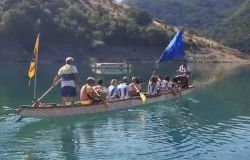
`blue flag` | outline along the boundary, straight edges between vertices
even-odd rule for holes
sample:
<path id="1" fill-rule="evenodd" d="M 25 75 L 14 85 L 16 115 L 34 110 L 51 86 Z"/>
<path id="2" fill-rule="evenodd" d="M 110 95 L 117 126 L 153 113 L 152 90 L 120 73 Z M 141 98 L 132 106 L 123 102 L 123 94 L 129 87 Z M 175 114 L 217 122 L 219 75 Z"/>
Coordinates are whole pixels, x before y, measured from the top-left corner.
<path id="1" fill-rule="evenodd" d="M 177 60 L 184 59 L 185 57 L 183 46 L 182 37 L 182 32 L 180 31 L 178 31 L 174 37 L 166 48 L 158 61 L 158 63 L 161 63 L 166 62 L 170 60 Z"/>

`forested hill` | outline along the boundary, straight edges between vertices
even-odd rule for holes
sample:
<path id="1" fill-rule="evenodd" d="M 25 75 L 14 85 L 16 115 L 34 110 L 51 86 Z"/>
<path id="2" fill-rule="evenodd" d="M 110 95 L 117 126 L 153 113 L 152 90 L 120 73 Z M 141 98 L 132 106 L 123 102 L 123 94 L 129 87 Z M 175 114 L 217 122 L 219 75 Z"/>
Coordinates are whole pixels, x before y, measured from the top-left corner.
<path id="1" fill-rule="evenodd" d="M 186 1 L 180 0 L 125 0 L 122 2 L 128 4 L 131 6 L 135 6 L 150 12 L 153 15 L 158 18 L 164 20 L 164 21 L 173 25 L 178 25 L 185 26 L 203 33 L 203 34 L 217 39 L 222 41 L 227 45 L 237 48 L 245 52 L 250 52 L 250 44 L 249 40 L 250 34 L 250 29 L 249 0 L 184 0 Z"/>
<path id="2" fill-rule="evenodd" d="M 42 41 L 50 43 L 68 43 L 76 45 L 83 45 L 95 48 L 108 45 L 138 45 L 146 43 L 150 45 L 158 45 L 162 43 L 163 39 L 153 42 L 150 41 L 152 32 L 157 32 L 165 38 L 165 33 L 161 30 L 150 25 L 152 22 L 151 16 L 147 13 L 143 11 L 132 9 L 122 7 L 110 0 L 31 0 L 1 0 L 1 10 L 0 14 L 1 18 L 1 28 L 0 32 L 2 37 L 24 44 L 30 44 L 30 42 L 34 40 L 35 35 L 40 32 L 42 36 Z"/>
<path id="3" fill-rule="evenodd" d="M 223 20 L 224 21 L 212 29 L 210 30 L 209 34 L 217 38 L 223 37 L 223 39 L 225 43 L 233 47 L 241 49 L 246 52 L 250 53 L 250 0 L 248 0 L 243 3 L 239 9 L 228 17 Z"/>
<path id="4" fill-rule="evenodd" d="M 98 59 L 118 60 L 151 60 L 159 57 L 162 51 L 176 32 L 176 28 L 153 20 L 151 16 L 145 11 L 116 3 L 112 0 L 0 0 L 0 55 L 2 60 L 30 60 L 32 51 L 37 33 L 41 33 L 40 45 L 41 59 L 49 59 L 60 60 L 70 55 L 77 57 L 82 60 L 87 60 L 94 57 Z M 212 45 L 215 43 L 197 37 L 195 33 L 185 31 L 185 49 L 193 52 L 191 53 L 202 53 L 202 49 Z M 192 37 L 196 37 L 195 41 Z"/>
<path id="5" fill-rule="evenodd" d="M 31 57 L 28 52 L 32 51 L 37 33 L 41 33 L 41 51 L 51 52 L 48 56 L 50 58 L 57 57 L 58 59 L 66 56 L 72 53 L 77 53 L 77 56 L 85 58 L 94 57 L 101 59 L 140 59 L 152 59 L 152 54 L 148 56 L 134 55 L 131 54 L 138 49 L 128 50 L 134 47 L 145 47 L 161 48 L 168 43 L 174 32 L 169 32 L 167 28 L 154 25 L 152 18 L 147 12 L 137 9 L 130 8 L 116 3 L 112 0 L 0 0 L 0 53 L 2 58 L 7 59 L 20 59 L 24 58 L 28 59 Z M 53 55 L 60 51 L 62 55 Z M 114 50 L 120 46 L 116 51 L 111 51 L 114 47 Z M 40 56 L 46 56 L 45 53 Z M 126 51 L 122 51 L 123 47 Z"/>

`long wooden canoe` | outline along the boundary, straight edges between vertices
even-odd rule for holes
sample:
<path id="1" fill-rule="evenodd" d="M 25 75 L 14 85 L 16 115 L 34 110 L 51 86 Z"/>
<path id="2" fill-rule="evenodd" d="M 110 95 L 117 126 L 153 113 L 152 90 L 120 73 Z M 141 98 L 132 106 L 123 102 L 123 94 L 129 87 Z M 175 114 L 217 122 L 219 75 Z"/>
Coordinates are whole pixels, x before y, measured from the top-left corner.
<path id="1" fill-rule="evenodd" d="M 146 105 L 148 104 L 160 102 L 165 101 L 188 94 L 189 93 L 193 90 L 194 86 L 190 86 L 190 87 L 186 89 L 182 89 L 182 90 L 173 94 L 174 93 L 163 93 L 153 96 L 148 96 L 146 102 L 142 104 L 140 97 L 129 98 L 129 99 L 111 101 L 107 104 L 108 103 L 103 103 L 88 105 L 77 104 L 73 106 L 67 105 L 69 106 L 62 106 L 54 104 L 46 104 L 46 106 L 37 107 L 25 106 L 21 106 L 21 107 L 18 111 L 20 117 L 24 118 L 28 117 L 35 118 L 51 118 L 62 117 L 80 115 L 89 114 L 93 113 L 108 112 L 116 110 L 120 110 L 133 107 Z"/>

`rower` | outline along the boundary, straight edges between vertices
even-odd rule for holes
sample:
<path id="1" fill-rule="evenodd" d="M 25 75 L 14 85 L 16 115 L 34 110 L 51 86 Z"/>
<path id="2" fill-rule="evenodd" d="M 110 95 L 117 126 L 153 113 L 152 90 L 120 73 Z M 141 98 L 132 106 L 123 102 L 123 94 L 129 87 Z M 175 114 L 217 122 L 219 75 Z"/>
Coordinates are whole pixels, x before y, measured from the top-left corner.
<path id="1" fill-rule="evenodd" d="M 98 96 L 96 92 L 94 91 L 93 87 L 95 84 L 95 78 L 91 77 L 88 77 L 87 80 L 87 84 L 86 84 L 83 86 L 82 87 L 80 93 L 80 99 L 82 104 L 87 104 L 85 105 L 92 104 L 93 104 L 93 103 L 96 97 L 97 99 L 98 97 Z"/>
<path id="2" fill-rule="evenodd" d="M 181 84 L 180 79 L 180 77 L 176 76 L 177 77 L 173 77 L 170 83 L 171 83 L 172 87 L 172 91 L 177 92 L 175 91 L 180 91 L 181 89 L 182 88 L 180 82 Z"/>
<path id="3" fill-rule="evenodd" d="M 92 88 L 102 97 L 106 97 L 108 93 L 108 89 L 103 85 L 103 81 L 104 80 L 100 79 L 97 81 L 97 85 Z"/>
<path id="4" fill-rule="evenodd" d="M 163 78 L 164 77 L 159 75 L 158 77 L 157 86 L 159 87 L 158 90 L 160 92 L 164 91 L 166 88 L 166 84 Z"/>
<path id="5" fill-rule="evenodd" d="M 79 79 L 78 72 L 77 68 L 73 64 L 74 59 L 71 57 L 67 57 L 65 61 L 66 64 L 59 69 L 58 73 L 54 78 L 53 82 L 53 86 L 55 86 L 57 82 L 57 81 L 61 79 L 61 95 L 62 99 L 61 104 L 63 106 L 67 105 L 66 104 L 67 97 L 71 97 L 70 98 L 71 105 L 75 105 L 74 104 L 76 93 L 76 87 L 78 91 L 79 89 Z"/>
<path id="6" fill-rule="evenodd" d="M 115 100 L 116 99 L 120 98 L 119 93 L 119 91 L 117 87 L 118 84 L 116 79 L 112 79 L 110 83 L 110 85 L 108 89 L 108 95 L 109 99 Z"/>
<path id="7" fill-rule="evenodd" d="M 161 83 L 161 91 L 165 92 L 169 90 L 167 89 L 172 87 L 169 86 L 171 85 L 170 82 L 170 77 L 167 75 L 165 75 L 165 76 Z"/>
<path id="8" fill-rule="evenodd" d="M 117 87 L 119 91 L 120 100 L 121 99 L 128 99 L 129 97 L 128 91 L 129 87 L 129 78 L 125 76 L 124 78 L 123 76 L 123 81 L 120 83 L 119 84 Z"/>
<path id="9" fill-rule="evenodd" d="M 133 97 L 134 96 L 139 96 L 139 93 L 141 89 L 141 86 L 139 82 L 139 78 L 137 77 L 132 77 L 132 83 L 129 84 L 129 88 L 128 93 L 129 91 L 129 96 Z"/>
<path id="10" fill-rule="evenodd" d="M 158 84 L 157 86 L 157 81 L 158 81 L 156 76 L 152 76 L 149 81 L 148 88 L 149 95 L 156 95 L 157 94 Z"/>

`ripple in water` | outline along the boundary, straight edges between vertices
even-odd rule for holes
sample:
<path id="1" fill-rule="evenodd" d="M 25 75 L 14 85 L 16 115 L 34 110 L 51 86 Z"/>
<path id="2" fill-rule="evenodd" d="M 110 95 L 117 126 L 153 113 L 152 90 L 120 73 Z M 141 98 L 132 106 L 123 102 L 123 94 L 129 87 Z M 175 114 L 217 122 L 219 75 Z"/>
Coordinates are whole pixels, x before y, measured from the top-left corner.
<path id="1" fill-rule="evenodd" d="M 0 122 L 1 133 L 0 137 L 0 141 L 3 145 L 0 149 L 2 159 L 24 159 L 28 157 L 33 157 L 45 159 L 125 159 L 151 159 L 220 159 L 223 154 L 223 159 L 237 158 L 247 159 L 248 152 L 250 144 L 250 117 L 239 116 L 219 121 L 216 123 L 200 121 L 195 113 L 187 114 L 193 108 L 189 108 L 188 102 L 194 103 L 184 99 L 175 101 L 171 103 L 166 103 L 156 104 L 149 107 L 135 109 L 85 117 L 77 119 L 64 118 L 57 120 L 39 120 L 29 119 L 17 124 L 12 124 L 15 119 L 12 115 L 5 118 L 4 122 Z"/>

